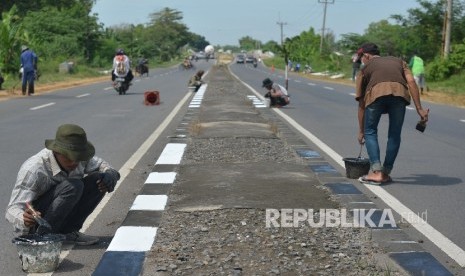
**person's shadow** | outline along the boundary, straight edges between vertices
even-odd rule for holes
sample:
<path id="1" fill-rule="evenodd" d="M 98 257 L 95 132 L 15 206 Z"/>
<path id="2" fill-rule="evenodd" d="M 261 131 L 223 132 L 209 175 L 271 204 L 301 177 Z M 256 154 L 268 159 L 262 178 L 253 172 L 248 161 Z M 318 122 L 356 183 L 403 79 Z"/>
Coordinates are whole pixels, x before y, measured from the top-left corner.
<path id="1" fill-rule="evenodd" d="M 447 177 L 431 174 L 414 174 L 414 175 L 406 177 L 402 177 L 394 178 L 394 180 L 393 184 L 404 184 L 417 185 L 432 186 L 436 186 L 455 185 L 463 182 L 462 179 L 454 177 Z"/>

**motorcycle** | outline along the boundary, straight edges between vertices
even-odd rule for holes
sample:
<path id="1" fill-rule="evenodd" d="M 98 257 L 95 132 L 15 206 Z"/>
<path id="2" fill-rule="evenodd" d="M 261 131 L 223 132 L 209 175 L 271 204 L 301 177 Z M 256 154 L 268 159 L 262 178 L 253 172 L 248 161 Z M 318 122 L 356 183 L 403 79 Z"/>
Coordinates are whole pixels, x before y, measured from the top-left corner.
<path id="1" fill-rule="evenodd" d="M 113 86 L 116 91 L 120 95 L 125 95 L 127 90 L 129 89 L 129 85 L 126 81 L 125 83 L 125 78 L 120 77 L 116 77 L 114 81 Z"/>
<path id="2" fill-rule="evenodd" d="M 257 68 L 257 64 L 258 65 L 256 60 L 254 60 L 253 63 L 253 67 L 256 68 Z"/>

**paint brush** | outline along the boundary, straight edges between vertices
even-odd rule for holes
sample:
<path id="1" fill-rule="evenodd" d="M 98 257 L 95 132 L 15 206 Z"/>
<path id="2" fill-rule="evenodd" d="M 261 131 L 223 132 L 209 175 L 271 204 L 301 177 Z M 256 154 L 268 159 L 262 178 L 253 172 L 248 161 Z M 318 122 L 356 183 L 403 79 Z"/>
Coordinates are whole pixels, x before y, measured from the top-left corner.
<path id="1" fill-rule="evenodd" d="M 34 220 L 38 223 L 39 227 L 47 228 L 48 229 L 52 230 L 52 228 L 50 224 L 37 213 L 37 212 L 29 202 L 26 203 L 26 208 L 30 210 L 32 212 Z"/>

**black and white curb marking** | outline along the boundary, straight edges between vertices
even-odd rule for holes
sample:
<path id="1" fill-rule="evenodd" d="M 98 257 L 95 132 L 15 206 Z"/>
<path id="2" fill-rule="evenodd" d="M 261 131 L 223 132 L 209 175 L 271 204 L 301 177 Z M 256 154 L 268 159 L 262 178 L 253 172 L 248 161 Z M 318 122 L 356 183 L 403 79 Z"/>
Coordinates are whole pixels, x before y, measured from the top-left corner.
<path id="1" fill-rule="evenodd" d="M 118 228 L 111 242 L 95 270 L 92 276 L 133 276 L 140 275 L 147 252 L 150 250 L 155 240 L 161 217 L 167 203 L 169 187 L 176 179 L 176 168 L 180 163 L 186 147 L 187 143 L 168 143 L 165 147 L 155 163 L 155 171 L 150 173 L 145 182 L 142 191 L 135 199 L 122 226 Z M 189 109 L 198 109 L 202 102 L 207 85 L 202 85 L 189 104 Z M 159 167 L 160 171 L 156 171 Z"/>

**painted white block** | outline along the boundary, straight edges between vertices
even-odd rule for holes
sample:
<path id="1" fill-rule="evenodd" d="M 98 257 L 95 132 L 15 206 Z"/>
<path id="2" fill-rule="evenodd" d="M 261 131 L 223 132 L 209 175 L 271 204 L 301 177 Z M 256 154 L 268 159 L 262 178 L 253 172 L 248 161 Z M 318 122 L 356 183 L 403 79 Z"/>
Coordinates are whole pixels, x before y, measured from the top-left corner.
<path id="1" fill-rule="evenodd" d="M 135 199 L 131 207 L 130 206 L 130 210 L 136 210 L 155 211 L 159 211 L 164 210 L 168 199 L 167 195 L 138 195 Z"/>
<path id="2" fill-rule="evenodd" d="M 158 228 L 156 227 L 145 227 L 127 226 L 123 226 L 118 228 L 110 244 L 107 249 L 107 251 L 118 251 L 141 252 L 145 252 L 150 250 L 152 245 L 155 240 L 156 233 Z"/>
<path id="3" fill-rule="evenodd" d="M 151 172 L 145 182 L 145 184 L 170 184 L 174 183 L 177 173 L 175 172 L 161 172 L 163 173 L 157 172 Z"/>
<path id="4" fill-rule="evenodd" d="M 175 165 L 180 164 L 186 145 L 187 144 L 179 143 L 168 143 L 165 147 L 155 164 L 173 164 Z"/>

